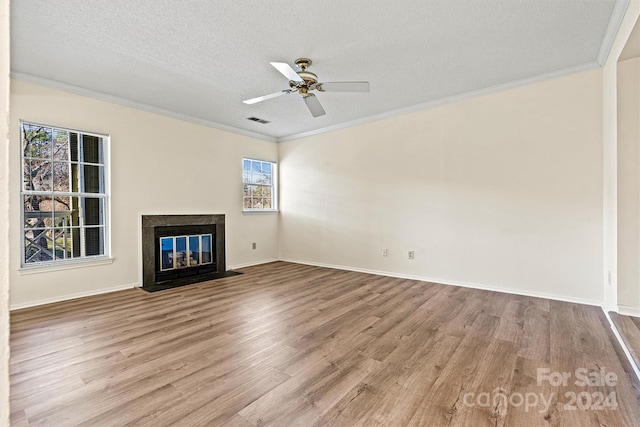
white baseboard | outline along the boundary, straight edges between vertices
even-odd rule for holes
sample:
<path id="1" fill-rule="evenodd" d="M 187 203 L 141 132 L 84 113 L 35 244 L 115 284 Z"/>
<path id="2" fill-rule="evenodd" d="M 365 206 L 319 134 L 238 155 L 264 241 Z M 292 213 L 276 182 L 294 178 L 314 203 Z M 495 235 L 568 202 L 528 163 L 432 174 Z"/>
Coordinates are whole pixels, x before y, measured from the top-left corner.
<path id="1" fill-rule="evenodd" d="M 132 284 L 117 286 L 95 290 L 69 294 L 22 303 L 14 304 L 10 305 L 10 311 L 33 307 L 52 303 L 65 301 L 112 292 L 139 287 L 139 283 L 134 283 Z M 278 261 L 278 259 L 268 259 L 248 263 L 238 264 L 227 268 L 235 269 L 253 266 Z"/>
<path id="2" fill-rule="evenodd" d="M 409 275 L 400 273 L 385 271 L 372 270 L 355 267 L 328 264 L 289 259 L 283 259 L 282 261 L 307 265 L 330 268 L 385 276 L 408 279 L 461 287 L 525 296 L 548 299 L 565 302 L 581 304 L 602 307 L 601 301 L 555 294 L 539 292 L 524 291 L 518 289 L 506 288 L 476 283 L 453 281 L 437 278 L 422 276 Z"/>
<path id="3" fill-rule="evenodd" d="M 618 342 L 623 350 L 639 382 L 640 380 L 640 367 L 637 365 L 628 348 L 621 336 L 610 316 L 608 312 L 604 306 L 601 307 Z"/>
<path id="4" fill-rule="evenodd" d="M 70 294 L 48 298 L 23 303 L 13 304 L 10 305 L 10 311 L 43 305 L 52 303 L 66 301 L 91 296 L 97 295 L 139 287 L 139 283 L 132 283 L 134 284 L 123 285 L 107 288 Z"/>
<path id="5" fill-rule="evenodd" d="M 348 266 L 320 263 L 291 259 L 278 259 L 274 258 L 227 266 L 231 270 L 254 266 L 279 261 L 350 271 L 407 279 L 416 280 L 447 285 L 491 291 L 524 296 L 542 298 L 566 302 L 597 306 L 602 306 L 600 301 L 547 293 L 524 291 L 517 289 L 499 287 L 476 283 L 453 281 L 437 278 L 422 276 L 409 275 L 395 272 L 374 270 Z M 36 306 L 111 292 L 139 287 L 138 283 L 131 284 L 60 296 L 18 304 L 14 304 L 10 306 L 10 311 Z M 634 314 L 630 313 L 628 309 L 634 309 L 631 307 L 619 306 L 620 314 L 624 314 L 640 316 L 640 310 Z"/>
<path id="6" fill-rule="evenodd" d="M 232 266 L 228 266 L 229 271 L 230 270 L 237 269 L 248 267 L 265 264 L 273 262 L 280 261 L 279 259 L 269 259 L 251 262 L 247 263 L 237 264 Z"/>
<path id="7" fill-rule="evenodd" d="M 632 316 L 636 317 L 640 317 L 640 308 L 631 306 L 622 305 L 618 305 L 618 313 L 622 315 Z"/>

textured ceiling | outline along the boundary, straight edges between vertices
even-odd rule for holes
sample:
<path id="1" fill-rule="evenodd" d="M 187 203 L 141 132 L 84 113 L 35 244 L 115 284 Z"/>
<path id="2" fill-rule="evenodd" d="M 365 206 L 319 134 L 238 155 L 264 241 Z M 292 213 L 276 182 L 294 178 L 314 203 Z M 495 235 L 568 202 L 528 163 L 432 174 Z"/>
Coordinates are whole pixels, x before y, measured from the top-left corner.
<path id="1" fill-rule="evenodd" d="M 287 137 L 360 122 L 489 88 L 595 66 L 605 57 L 628 0 L 405 0 L 398 2 L 375 0 L 331 0 L 298 4 L 281 0 L 205 1 L 137 0 L 67 0 L 63 1 L 15 0 L 11 2 L 11 61 L 13 76 L 94 95 L 215 126 L 277 138 Z M 268 64 L 272 61 L 293 63 L 296 58 L 305 56 L 315 61 L 310 69 L 323 81 L 369 80 L 372 89 L 369 94 L 318 93 L 327 115 L 313 119 L 296 93 L 253 105 L 242 104 L 242 100 L 288 88 L 286 79 Z M 245 120 L 252 115 L 272 122 L 263 124 Z"/>

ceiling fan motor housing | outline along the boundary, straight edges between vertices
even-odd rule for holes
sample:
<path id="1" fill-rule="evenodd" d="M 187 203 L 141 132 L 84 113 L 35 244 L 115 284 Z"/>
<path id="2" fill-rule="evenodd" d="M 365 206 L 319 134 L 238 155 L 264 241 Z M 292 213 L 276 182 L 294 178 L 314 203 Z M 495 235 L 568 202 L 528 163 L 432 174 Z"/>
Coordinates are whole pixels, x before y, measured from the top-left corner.
<path id="1" fill-rule="evenodd" d="M 307 69 L 312 63 L 311 59 L 305 58 L 298 58 L 295 62 L 296 66 L 302 70 L 296 72 L 304 81 L 304 86 L 309 86 L 318 82 L 317 74 L 307 71 Z"/>
<path id="2" fill-rule="evenodd" d="M 304 70 L 300 71 L 296 73 L 303 79 L 307 86 L 308 86 L 312 84 L 316 84 L 318 81 L 317 75 L 311 72 Z"/>

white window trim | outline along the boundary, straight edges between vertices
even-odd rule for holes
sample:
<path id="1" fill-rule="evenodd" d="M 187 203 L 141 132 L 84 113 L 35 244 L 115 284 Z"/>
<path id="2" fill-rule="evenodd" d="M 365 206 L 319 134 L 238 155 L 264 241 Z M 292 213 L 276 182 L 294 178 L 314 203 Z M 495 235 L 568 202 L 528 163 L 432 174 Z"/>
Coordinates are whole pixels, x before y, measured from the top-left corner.
<path id="1" fill-rule="evenodd" d="M 257 158 L 243 157 L 241 165 L 242 177 L 242 184 L 244 188 L 244 161 L 246 160 L 263 162 L 272 164 L 272 183 L 271 187 L 272 193 L 272 204 L 273 208 L 267 209 L 262 209 L 244 208 L 244 196 L 242 196 L 242 210 L 243 214 L 275 214 L 279 212 L 278 196 L 279 191 L 278 184 L 278 164 L 276 161 L 264 160 Z"/>
<path id="2" fill-rule="evenodd" d="M 115 259 L 106 255 L 102 255 L 100 256 L 95 256 L 76 259 L 62 260 L 44 263 L 32 263 L 25 265 L 18 269 L 20 275 L 25 275 L 42 273 L 56 271 L 70 270 L 87 267 L 106 265 L 112 264 Z"/>
<path id="3" fill-rule="evenodd" d="M 31 274 L 40 272 L 64 270 L 100 265 L 111 264 L 114 259 L 111 252 L 111 142 L 110 135 L 60 126 L 49 125 L 34 121 L 19 119 L 20 146 L 19 169 L 21 174 L 19 194 L 20 194 L 20 231 L 19 235 L 21 252 L 19 274 Z M 104 229 L 104 254 L 64 260 L 56 260 L 39 262 L 25 263 L 25 257 L 24 226 L 25 220 L 23 200 L 24 192 L 22 175 L 24 166 L 23 147 L 23 127 L 25 123 L 33 125 L 57 129 L 102 138 L 103 142 L 104 193 L 99 193 L 100 198 L 104 199 L 105 224 Z M 86 193 L 72 193 L 76 196 L 81 196 Z M 94 197 L 99 195 L 95 193 L 87 193 Z"/>

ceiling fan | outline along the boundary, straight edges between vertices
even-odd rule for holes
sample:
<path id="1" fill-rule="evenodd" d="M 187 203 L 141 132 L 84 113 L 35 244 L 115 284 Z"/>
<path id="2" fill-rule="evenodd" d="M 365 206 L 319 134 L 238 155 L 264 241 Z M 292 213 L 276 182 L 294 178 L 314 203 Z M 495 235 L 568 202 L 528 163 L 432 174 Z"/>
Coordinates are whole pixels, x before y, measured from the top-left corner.
<path id="1" fill-rule="evenodd" d="M 246 104 L 253 104 L 287 94 L 296 92 L 300 94 L 313 117 L 318 117 L 326 114 L 325 111 L 319 101 L 311 91 L 328 92 L 369 92 L 369 82 L 365 81 L 341 82 L 318 82 L 318 76 L 306 69 L 313 63 L 309 58 L 298 58 L 294 63 L 301 71 L 295 71 L 288 63 L 272 62 L 269 63 L 288 79 L 290 88 L 267 95 L 254 98 L 242 101 Z"/>

